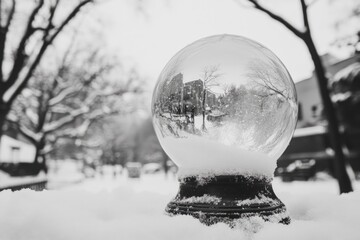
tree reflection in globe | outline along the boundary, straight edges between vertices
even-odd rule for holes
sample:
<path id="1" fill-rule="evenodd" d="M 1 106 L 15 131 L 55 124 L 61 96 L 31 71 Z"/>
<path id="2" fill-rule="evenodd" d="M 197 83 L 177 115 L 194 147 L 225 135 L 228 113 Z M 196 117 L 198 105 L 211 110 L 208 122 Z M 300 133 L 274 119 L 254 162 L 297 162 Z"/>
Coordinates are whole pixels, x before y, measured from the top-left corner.
<path id="1" fill-rule="evenodd" d="M 282 63 L 270 50 L 258 43 L 243 37 L 232 35 L 218 35 L 201 39 L 184 48 L 173 57 L 165 67 L 161 73 L 154 91 L 152 103 L 153 121 L 156 133 L 162 146 L 169 156 L 179 167 L 179 176 L 206 175 L 238 175 L 255 174 L 272 177 L 276 165 L 276 161 L 288 145 L 294 130 L 297 118 L 297 102 L 294 84 L 288 72 Z"/>

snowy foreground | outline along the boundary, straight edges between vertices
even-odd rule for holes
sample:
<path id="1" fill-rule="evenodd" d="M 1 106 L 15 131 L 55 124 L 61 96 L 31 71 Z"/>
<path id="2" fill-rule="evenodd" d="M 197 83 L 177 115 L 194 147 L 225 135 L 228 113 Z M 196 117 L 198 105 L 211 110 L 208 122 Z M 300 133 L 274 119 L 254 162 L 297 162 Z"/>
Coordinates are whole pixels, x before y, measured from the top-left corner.
<path id="1" fill-rule="evenodd" d="M 243 221 L 241 229 L 230 229 L 226 224 L 217 224 L 210 227 L 202 225 L 199 221 L 188 216 L 169 217 L 163 214 L 165 206 L 177 191 L 177 183 L 174 177 L 170 176 L 166 179 L 161 175 L 147 175 L 138 180 L 132 180 L 122 176 L 117 178 L 107 177 L 92 179 L 71 187 L 41 192 L 34 192 L 30 190 L 24 190 L 16 192 L 4 191 L 0 193 L 0 240 L 14 239 L 39 240 L 73 239 L 81 240 L 101 239 L 105 240 L 116 239 L 126 240 L 137 239 L 141 240 L 200 239 L 293 239 L 327 239 L 360 239 L 360 191 L 338 197 L 336 181 L 331 180 L 312 182 L 305 182 L 283 183 L 277 180 L 274 181 L 275 192 L 288 208 L 292 221 L 291 225 L 286 225 L 264 222 L 260 219 L 254 218 L 249 221 Z M 360 187 L 359 181 L 355 187 Z"/>

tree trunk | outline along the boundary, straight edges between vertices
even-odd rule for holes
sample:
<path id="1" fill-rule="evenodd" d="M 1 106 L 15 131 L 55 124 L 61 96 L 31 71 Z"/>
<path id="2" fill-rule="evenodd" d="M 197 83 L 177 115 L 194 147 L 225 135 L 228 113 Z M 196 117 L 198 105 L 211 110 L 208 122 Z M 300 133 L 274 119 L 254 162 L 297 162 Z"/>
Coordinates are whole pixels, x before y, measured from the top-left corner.
<path id="1" fill-rule="evenodd" d="M 40 152 L 41 151 L 40 146 L 38 143 L 36 146 L 35 144 L 35 147 L 36 149 L 33 163 L 36 164 L 40 163 L 39 162 Z"/>
<path id="2" fill-rule="evenodd" d="M 1 100 L 0 101 L 0 139 L 3 133 L 4 127 L 4 126 L 7 114 L 8 114 L 10 109 L 7 103 L 6 103 Z"/>
<path id="3" fill-rule="evenodd" d="M 45 173 L 47 173 L 46 160 L 46 156 L 40 152 L 43 150 L 43 149 L 45 145 L 41 143 L 34 145 L 36 149 L 33 163 L 35 167 L 41 169 L 39 170 L 44 170 Z M 42 162 L 39 162 L 39 158 L 43 159 L 42 160 Z"/>
<path id="4" fill-rule="evenodd" d="M 335 174 L 337 178 L 340 189 L 340 193 L 345 193 L 353 191 L 350 179 L 346 171 L 346 161 L 345 156 L 342 149 L 342 145 L 341 136 L 339 132 L 339 124 L 332 101 L 331 101 L 328 88 L 328 80 L 326 77 L 324 68 L 311 36 L 310 33 L 305 35 L 304 40 L 308 48 L 315 66 L 315 70 L 322 100 L 324 105 L 324 110 L 328 120 L 328 132 L 333 149 L 335 153 L 334 163 Z"/>
<path id="5" fill-rule="evenodd" d="M 6 119 L 6 117 L 9 111 L 9 108 L 5 102 L 4 104 L 1 100 L 0 105 L 0 143 L 1 145 L 1 140 L 4 133 L 4 127 Z"/>
<path id="6" fill-rule="evenodd" d="M 165 175 L 166 177 L 168 174 L 168 167 L 167 160 L 168 162 L 168 157 L 164 150 L 162 150 L 163 160 L 163 167 Z"/>
<path id="7" fill-rule="evenodd" d="M 202 114 L 203 120 L 202 129 L 204 130 L 206 129 L 205 124 L 205 120 L 206 106 L 205 107 L 206 103 L 206 91 L 205 86 L 203 92 L 202 107 Z"/>
<path id="8" fill-rule="evenodd" d="M 42 157 L 42 161 L 41 166 L 42 164 L 42 168 L 46 174 L 48 169 L 47 168 L 47 163 L 46 154 L 42 154 L 41 157 Z"/>
<path id="9" fill-rule="evenodd" d="M 1 138 L 3 134 L 4 130 L 4 125 L 6 117 L 6 113 L 3 112 L 5 111 L 0 110 L 0 140 L 1 142 Z"/>

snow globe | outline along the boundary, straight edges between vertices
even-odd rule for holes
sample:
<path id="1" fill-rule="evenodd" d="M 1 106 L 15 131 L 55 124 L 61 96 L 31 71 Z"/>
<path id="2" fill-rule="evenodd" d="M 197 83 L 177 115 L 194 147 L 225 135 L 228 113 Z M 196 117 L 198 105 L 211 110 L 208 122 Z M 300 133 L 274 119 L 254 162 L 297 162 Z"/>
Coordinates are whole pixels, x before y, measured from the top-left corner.
<path id="1" fill-rule="evenodd" d="M 171 215 L 183 214 L 195 217 L 205 224 L 224 222 L 232 224 L 238 220 L 254 216 L 258 216 L 266 220 L 284 223 L 289 223 L 290 219 L 287 214 L 285 206 L 274 193 L 271 183 L 278 159 L 288 146 L 295 128 L 298 113 L 296 93 L 293 81 L 284 65 L 269 49 L 254 41 L 241 36 L 229 35 L 217 35 L 201 39 L 187 46 L 177 53 L 167 64 L 160 75 L 153 94 L 152 104 L 153 124 L 158 138 L 164 150 L 179 168 L 178 175 L 180 185 L 178 195 L 167 205 L 166 212 Z"/>

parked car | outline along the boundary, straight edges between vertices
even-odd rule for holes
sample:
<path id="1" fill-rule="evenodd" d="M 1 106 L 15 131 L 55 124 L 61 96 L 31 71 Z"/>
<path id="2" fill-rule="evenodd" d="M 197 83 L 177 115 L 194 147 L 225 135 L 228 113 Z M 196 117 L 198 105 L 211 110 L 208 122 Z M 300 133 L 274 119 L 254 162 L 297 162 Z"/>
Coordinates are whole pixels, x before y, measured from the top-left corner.
<path id="1" fill-rule="evenodd" d="M 142 166 L 141 163 L 137 162 L 130 162 L 126 163 L 126 168 L 128 173 L 128 177 L 131 178 L 140 178 L 141 174 L 141 170 Z"/>
<path id="2" fill-rule="evenodd" d="M 281 176 L 283 181 L 285 182 L 289 182 L 295 180 L 301 180 L 306 181 L 315 176 L 316 172 L 316 168 L 315 167 L 316 161 L 313 159 L 309 160 L 297 160 L 286 167 L 278 168 L 277 170 L 277 174 L 275 175 Z"/>
<path id="3" fill-rule="evenodd" d="M 158 163 L 148 163 L 143 166 L 143 173 L 148 174 L 152 174 L 157 173 L 163 170 L 163 168 L 162 164 Z"/>

